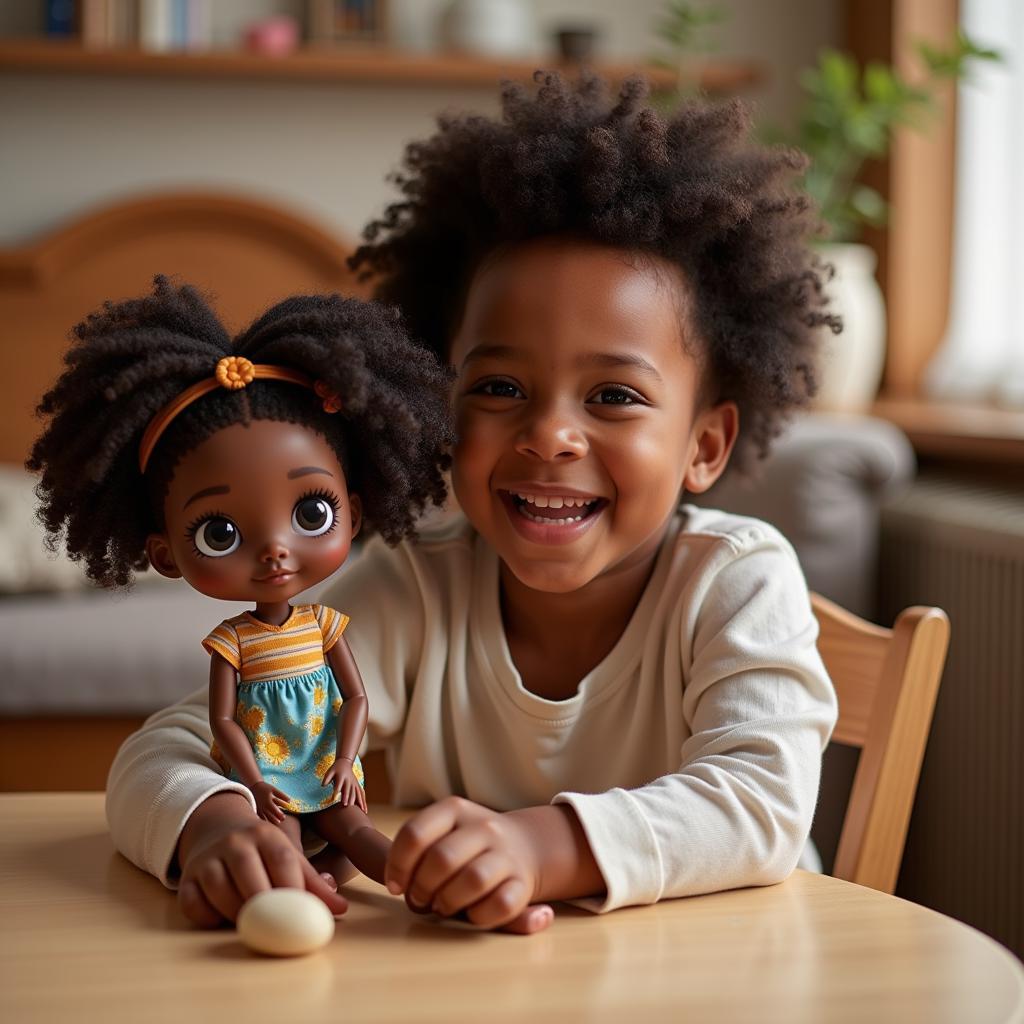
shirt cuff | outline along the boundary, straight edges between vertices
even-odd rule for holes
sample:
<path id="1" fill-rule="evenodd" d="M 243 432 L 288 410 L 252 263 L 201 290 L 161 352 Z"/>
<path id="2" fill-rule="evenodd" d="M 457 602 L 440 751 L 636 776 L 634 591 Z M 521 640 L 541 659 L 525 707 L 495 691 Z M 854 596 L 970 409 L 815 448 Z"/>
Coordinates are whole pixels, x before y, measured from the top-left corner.
<path id="1" fill-rule="evenodd" d="M 570 901 L 576 905 L 596 913 L 602 913 L 624 906 L 656 903 L 661 897 L 664 889 L 664 872 L 662 859 L 655 835 L 636 801 L 627 790 L 617 788 L 601 794 L 560 793 L 553 798 L 552 804 L 567 804 L 572 808 L 580 822 L 595 860 L 606 884 L 605 896 Z"/>
<path id="2" fill-rule="evenodd" d="M 179 880 L 171 871 L 179 838 L 190 816 L 202 802 L 219 792 L 236 792 L 244 795 L 255 813 L 256 807 L 252 793 L 244 786 L 200 766 L 190 766 L 171 776 L 148 810 L 144 846 L 145 868 L 157 876 L 166 887 L 176 890 Z"/>

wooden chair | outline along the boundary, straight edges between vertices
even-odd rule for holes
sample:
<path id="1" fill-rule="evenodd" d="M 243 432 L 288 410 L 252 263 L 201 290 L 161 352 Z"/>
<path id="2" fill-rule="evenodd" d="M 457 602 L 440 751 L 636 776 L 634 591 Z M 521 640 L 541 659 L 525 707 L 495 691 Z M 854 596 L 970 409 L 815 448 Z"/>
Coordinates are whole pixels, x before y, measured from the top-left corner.
<path id="1" fill-rule="evenodd" d="M 949 640 L 949 620 L 941 608 L 913 606 L 902 611 L 891 630 L 871 624 L 817 594 L 812 594 L 812 605 L 820 626 L 819 650 L 836 688 L 840 715 L 832 740 L 861 750 L 844 819 L 832 875 L 892 895 L 897 879 L 912 807 Z"/>

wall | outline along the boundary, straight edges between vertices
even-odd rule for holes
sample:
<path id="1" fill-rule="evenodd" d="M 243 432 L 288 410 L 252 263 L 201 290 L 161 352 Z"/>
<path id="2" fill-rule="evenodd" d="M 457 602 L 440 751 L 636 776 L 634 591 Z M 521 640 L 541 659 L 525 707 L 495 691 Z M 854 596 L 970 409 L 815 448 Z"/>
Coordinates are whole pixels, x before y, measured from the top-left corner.
<path id="1" fill-rule="evenodd" d="M 362 224 L 392 197 L 384 175 L 396 166 L 404 142 L 430 132 L 437 112 L 447 108 L 496 110 L 496 90 L 384 87 L 343 84 L 185 81 L 5 73 L 0 84 L 0 246 L 20 243 L 93 206 L 122 196 L 172 188 L 217 188 L 268 198 L 311 216 L 329 229 L 356 236 Z M 820 46 L 837 44 L 841 19 L 841 0 L 731 0 L 732 19 L 722 33 L 721 54 L 759 59 L 767 66 L 769 81 L 751 95 L 768 120 L 786 122 L 794 115 L 797 70 L 812 61 Z M 662 0 L 534 0 L 533 7 L 541 35 L 560 22 L 594 22 L 602 30 L 602 54 L 615 58 L 644 59 L 658 48 L 651 29 Z M 408 46 L 432 46 L 443 0 L 392 0 L 397 40 Z M 216 0 L 214 40 L 226 46 L 250 15 L 302 7 L 294 0 Z M 8 0 L 0 6 L 0 36 L 40 32 L 41 0 Z"/>

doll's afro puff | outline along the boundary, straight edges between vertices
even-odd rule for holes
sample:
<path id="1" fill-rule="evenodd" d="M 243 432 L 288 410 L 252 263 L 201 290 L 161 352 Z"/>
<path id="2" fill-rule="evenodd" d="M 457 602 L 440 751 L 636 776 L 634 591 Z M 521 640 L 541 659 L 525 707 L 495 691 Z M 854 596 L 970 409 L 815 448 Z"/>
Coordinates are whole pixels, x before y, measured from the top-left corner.
<path id="1" fill-rule="evenodd" d="M 457 327 L 469 282 L 481 259 L 500 247 L 548 235 L 563 235 L 666 258 L 681 269 L 690 291 L 690 331 L 699 338 L 707 399 L 736 401 L 742 426 L 732 461 L 741 465 L 765 454 L 792 411 L 806 404 L 816 389 L 815 364 L 821 324 L 838 333 L 840 322 L 826 311 L 821 286 L 826 273 L 805 244 L 817 227 L 817 217 L 793 182 L 805 166 L 805 158 L 795 150 L 760 146 L 751 142 L 749 118 L 743 104 L 686 101 L 667 119 L 644 104 L 648 89 L 641 79 L 627 80 L 616 100 L 609 100 L 600 79 L 584 75 L 572 86 L 555 74 L 537 72 L 535 91 L 511 83 L 503 87 L 503 114 L 499 119 L 466 115 L 441 117 L 436 134 L 407 148 L 403 169 L 393 177 L 403 196 L 365 229 L 366 243 L 353 255 L 353 268 L 376 281 L 376 298 L 399 305 L 414 337 L 443 357 Z"/>
<path id="2" fill-rule="evenodd" d="M 392 543 L 414 534 L 415 519 L 428 503 L 440 505 L 447 495 L 444 474 L 453 437 L 448 408 L 451 375 L 430 352 L 408 340 L 395 309 L 335 295 L 297 296 L 278 303 L 233 340 L 198 290 L 157 276 L 151 295 L 105 305 L 74 328 L 64 372 L 36 409 L 48 421 L 25 465 L 39 474 L 39 516 L 55 549 L 62 541 L 71 557 L 83 561 L 89 578 L 106 587 L 125 587 L 147 563 L 144 547 L 148 534 L 161 528 L 163 499 L 177 461 L 218 429 L 254 419 L 280 420 L 306 426 L 322 435 L 338 454 L 350 488 L 361 496 L 366 526 Z M 258 379 L 239 391 L 217 390 L 188 406 L 172 422 L 155 447 L 144 477 L 138 467 L 139 440 L 154 414 L 192 384 L 212 376 L 217 362 L 226 355 L 243 355 L 252 362 L 283 365 L 324 383 L 341 399 L 342 412 L 329 416 L 312 390 L 291 383 Z"/>

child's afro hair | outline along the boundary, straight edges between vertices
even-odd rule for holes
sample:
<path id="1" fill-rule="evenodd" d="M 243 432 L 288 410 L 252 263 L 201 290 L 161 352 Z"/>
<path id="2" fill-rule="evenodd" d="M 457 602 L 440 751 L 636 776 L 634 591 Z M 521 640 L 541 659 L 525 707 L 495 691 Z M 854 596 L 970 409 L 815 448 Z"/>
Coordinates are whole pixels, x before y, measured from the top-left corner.
<path id="1" fill-rule="evenodd" d="M 400 307 L 415 338 L 443 357 L 458 324 L 468 283 L 482 258 L 499 247 L 547 235 L 565 235 L 663 258 L 680 267 L 689 286 L 693 322 L 683 337 L 696 332 L 705 381 L 703 396 L 712 401 L 733 400 L 739 406 L 741 429 L 733 461 L 742 465 L 763 456 L 793 410 L 806 404 L 816 390 L 815 359 L 822 324 L 838 333 L 840 321 L 826 312 L 821 287 L 826 271 L 805 244 L 818 225 L 807 197 L 792 186 L 807 162 L 796 150 L 758 146 L 750 140 L 749 119 L 743 104 L 687 101 L 666 119 L 644 104 L 648 89 L 641 79 L 628 80 L 612 103 L 599 79 L 583 76 L 574 87 L 555 74 L 538 72 L 535 94 L 513 83 L 503 86 L 503 117 L 444 116 L 432 138 L 408 146 L 403 169 L 393 177 L 404 196 L 364 230 L 366 242 L 351 258 L 355 270 L 376 281 L 376 297 Z"/>
<path id="2" fill-rule="evenodd" d="M 407 338 L 395 309 L 334 295 L 298 296 L 275 305 L 233 341 L 198 290 L 157 276 L 150 296 L 105 305 L 74 328 L 63 374 L 37 407 L 48 423 L 32 449 L 26 467 L 41 474 L 39 516 L 55 549 L 62 540 L 72 558 L 84 561 L 88 577 L 106 587 L 130 586 L 134 572 L 146 568 L 146 535 L 161 528 L 163 500 L 177 461 L 217 430 L 256 418 L 301 424 L 321 434 L 338 454 L 350 489 L 361 495 L 366 525 L 392 543 L 414 534 L 415 517 L 430 503 L 441 505 L 446 495 L 444 473 L 453 436 L 449 415 L 450 374 L 433 355 Z M 329 415 L 314 392 L 296 384 L 258 379 L 239 391 L 218 389 L 194 402 L 174 419 L 157 444 L 143 477 L 138 464 L 140 438 L 156 412 L 191 385 L 212 376 L 218 360 L 234 353 L 257 363 L 284 365 L 325 383 L 341 399 L 341 413 Z"/>

